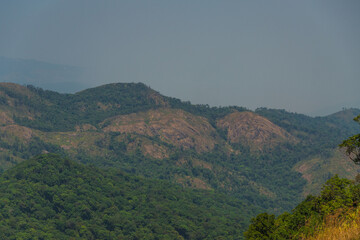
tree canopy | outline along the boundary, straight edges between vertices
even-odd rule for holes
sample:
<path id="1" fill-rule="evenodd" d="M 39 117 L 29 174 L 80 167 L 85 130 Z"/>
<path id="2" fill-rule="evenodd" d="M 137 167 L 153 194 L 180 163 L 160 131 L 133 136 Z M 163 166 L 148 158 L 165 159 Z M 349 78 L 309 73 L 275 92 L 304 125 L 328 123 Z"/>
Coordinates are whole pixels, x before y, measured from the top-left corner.
<path id="1" fill-rule="evenodd" d="M 340 147 L 344 147 L 346 149 L 346 153 L 352 161 L 353 161 L 357 164 L 360 164 L 360 134 L 356 134 L 356 135 L 350 137 L 342 142 L 342 144 L 340 144 Z M 360 115 L 353 119 L 360 124 Z"/>
<path id="2" fill-rule="evenodd" d="M 0 239 L 171 239 L 241 239 L 243 230 L 247 221 L 246 216 L 250 216 L 248 207 L 240 201 L 223 195 L 207 191 L 197 191 L 183 188 L 165 181 L 146 179 L 129 175 L 116 170 L 105 171 L 97 168 L 80 164 L 54 154 L 48 154 L 39 156 L 21 163 L 0 175 Z"/>

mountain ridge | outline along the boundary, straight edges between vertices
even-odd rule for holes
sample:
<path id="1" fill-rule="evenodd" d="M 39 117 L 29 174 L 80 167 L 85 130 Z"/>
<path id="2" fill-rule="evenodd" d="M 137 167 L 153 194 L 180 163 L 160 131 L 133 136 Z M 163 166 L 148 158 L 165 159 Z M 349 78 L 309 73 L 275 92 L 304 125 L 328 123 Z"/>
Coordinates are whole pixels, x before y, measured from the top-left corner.
<path id="1" fill-rule="evenodd" d="M 341 140 L 354 133 L 357 127 L 342 123 L 337 116 L 314 118 L 299 114 L 263 108 L 252 111 L 237 106 L 221 107 L 210 107 L 206 105 L 196 105 L 173 98 L 164 96 L 141 83 L 116 83 L 89 89 L 73 94 L 62 94 L 30 86 L 22 86 L 11 84 L 0 84 L 0 108 L 1 112 L 0 143 L 0 167 L 5 170 L 37 154 L 49 152 L 55 152 L 84 163 L 93 164 L 105 168 L 118 168 L 130 173 L 152 178 L 168 179 L 185 187 L 207 189 L 232 195 L 262 209 L 277 212 L 291 208 L 303 198 L 302 194 L 306 185 L 310 192 L 317 187 L 306 179 L 308 172 L 297 171 L 296 164 L 306 164 L 320 154 L 323 160 L 329 158 Z M 318 184 L 325 180 L 330 176 L 313 169 L 311 173 Z M 350 177 L 355 173 L 344 168 L 342 174 Z M 334 161 L 341 161 L 335 156 Z"/>

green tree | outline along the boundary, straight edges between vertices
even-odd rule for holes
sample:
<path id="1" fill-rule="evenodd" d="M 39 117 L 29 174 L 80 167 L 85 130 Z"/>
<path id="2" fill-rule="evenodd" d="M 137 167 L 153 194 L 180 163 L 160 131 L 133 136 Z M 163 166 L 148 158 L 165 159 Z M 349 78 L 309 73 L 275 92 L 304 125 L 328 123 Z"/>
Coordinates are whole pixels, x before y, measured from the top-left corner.
<path id="1" fill-rule="evenodd" d="M 360 164 L 360 134 L 357 134 L 353 136 L 348 138 L 349 139 L 344 140 L 340 146 L 341 147 L 346 149 L 346 153 L 352 161 L 353 161 L 357 164 Z M 360 124 L 360 115 L 353 119 Z"/>
<path id="2" fill-rule="evenodd" d="M 248 230 L 244 234 L 246 238 L 247 239 L 251 240 L 264 239 L 271 239 L 271 234 L 272 236 L 274 229 L 275 231 L 275 215 L 270 215 L 268 213 L 264 213 L 260 214 L 251 220 L 251 225 L 250 225 Z"/>

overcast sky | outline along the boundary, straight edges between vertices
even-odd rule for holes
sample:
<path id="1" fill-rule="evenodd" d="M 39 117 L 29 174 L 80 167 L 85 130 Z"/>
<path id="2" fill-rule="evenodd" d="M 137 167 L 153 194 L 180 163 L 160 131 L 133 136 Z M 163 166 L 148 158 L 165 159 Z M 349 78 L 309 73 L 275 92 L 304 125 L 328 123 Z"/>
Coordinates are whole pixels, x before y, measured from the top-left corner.
<path id="1" fill-rule="evenodd" d="M 95 86 L 112 82 L 142 82 L 165 95 L 171 96 L 197 103 L 209 104 L 213 106 L 239 105 L 253 109 L 260 107 L 279 108 L 312 115 L 325 115 L 339 110 L 343 107 L 360 107 L 360 1 L 304 0 L 299 1 L 285 0 L 214 1 L 208 0 L 174 1 L 170 0 L 158 1 L 126 1 L 58 0 L 7 1 L 0 1 L 0 55 L 5 57 L 32 59 L 54 63 L 82 66 L 92 70 L 93 76 L 87 79 L 86 86 Z"/>

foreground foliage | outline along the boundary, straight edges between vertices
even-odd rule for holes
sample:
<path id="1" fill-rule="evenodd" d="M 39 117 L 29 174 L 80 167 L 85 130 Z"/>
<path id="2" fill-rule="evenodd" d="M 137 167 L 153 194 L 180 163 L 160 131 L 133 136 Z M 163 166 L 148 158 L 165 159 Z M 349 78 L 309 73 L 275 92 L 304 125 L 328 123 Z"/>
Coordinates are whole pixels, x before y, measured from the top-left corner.
<path id="1" fill-rule="evenodd" d="M 343 215 L 343 216 L 339 218 L 338 214 L 331 215 L 326 218 L 324 222 L 323 226 L 314 236 L 310 236 L 307 240 L 349 240 L 360 239 L 360 209 L 359 206 L 356 210 L 351 210 Z"/>
<path id="2" fill-rule="evenodd" d="M 106 172 L 93 167 L 87 167 L 52 154 L 38 156 L 22 163 L 2 174 L 0 178 L 0 239 L 127 239 L 241 239 L 241 232 L 244 228 L 249 209 L 240 202 L 208 191 L 199 191 L 185 190 L 178 186 L 172 185 L 163 181 L 142 179 L 118 172 Z"/>
<path id="3" fill-rule="evenodd" d="M 341 144 L 340 143 L 340 147 L 342 147 L 346 148 L 346 152 L 350 159 L 355 162 L 355 163 L 360 164 L 360 134 L 353 135 L 355 136 L 350 137 Z M 360 115 L 353 119 L 358 123 L 360 123 Z"/>
<path id="4" fill-rule="evenodd" d="M 360 199 L 360 184 L 346 179 L 342 179 L 337 176 L 335 176 L 326 182 L 320 195 L 316 197 L 312 196 L 309 196 L 290 213 L 284 213 L 277 217 L 264 213 L 259 215 L 251 220 L 251 224 L 249 228 L 245 233 L 246 239 L 302 239 L 308 236 L 312 236 L 323 227 L 329 217 L 336 214 L 337 218 L 341 218 L 347 216 L 347 213 L 355 208 L 359 207 Z"/>

